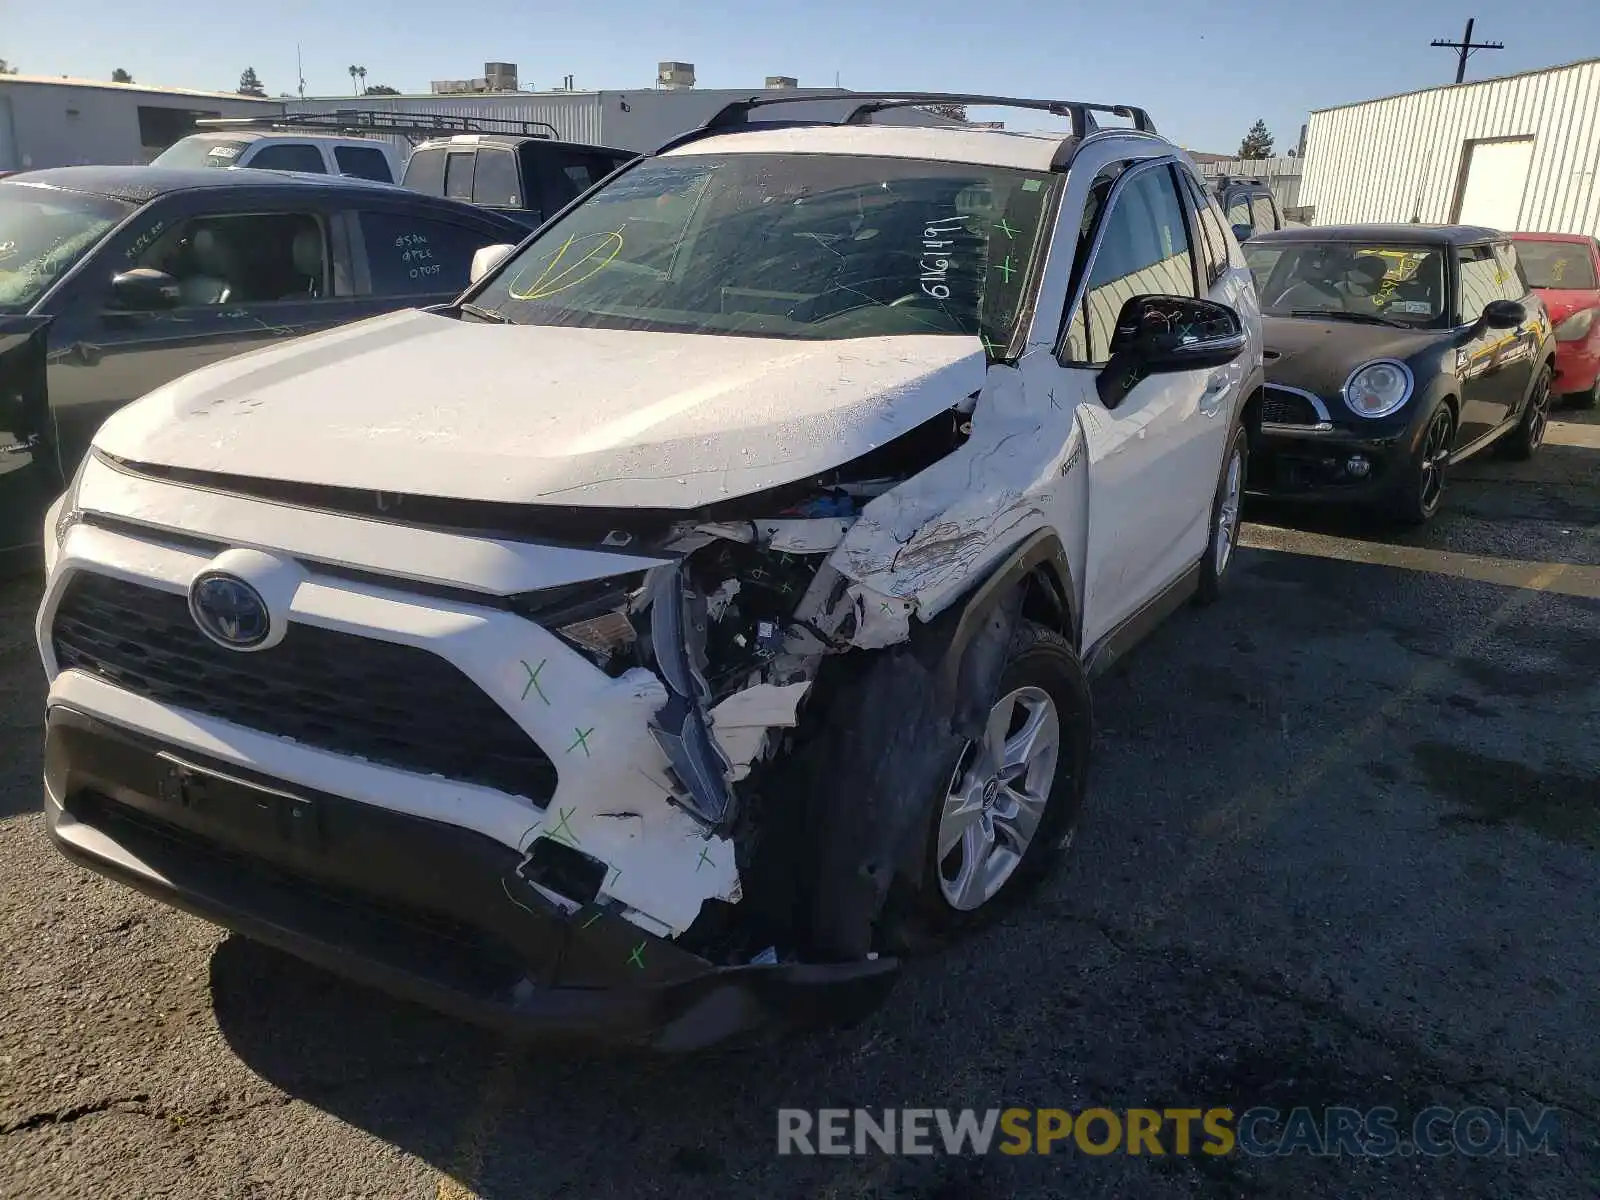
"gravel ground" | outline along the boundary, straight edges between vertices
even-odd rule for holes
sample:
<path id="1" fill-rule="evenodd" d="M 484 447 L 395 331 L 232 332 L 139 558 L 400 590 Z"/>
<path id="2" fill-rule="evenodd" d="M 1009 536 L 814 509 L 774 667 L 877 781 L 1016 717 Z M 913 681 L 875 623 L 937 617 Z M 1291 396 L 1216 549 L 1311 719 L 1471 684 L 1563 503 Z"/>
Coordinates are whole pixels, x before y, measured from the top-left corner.
<path id="1" fill-rule="evenodd" d="M 517 1053 L 485 1035 L 346 985 L 71 867 L 47 845 L 38 814 L 41 681 L 30 629 L 37 584 L 0 585 L 0 945 L 0 1195 L 7 1197 L 574 1197 L 650 1196 L 963 1198 L 995 1195 L 1187 1197 L 1568 1197 L 1600 1194 L 1600 420 L 1564 412 L 1551 444 L 1528 466 L 1478 459 L 1460 472 L 1439 522 L 1421 534 L 1257 507 L 1226 603 L 1178 616 L 1098 687 L 1099 736 L 1089 816 L 1074 857 L 1034 904 L 982 935 L 909 971 L 885 1010 L 854 1030 L 690 1062 L 592 1061 Z M 1088 1157 L 777 1158 L 775 1110 L 781 1106 L 1317 1107 L 1341 1104 L 1416 1112 L 1430 1105 L 1557 1108 L 1559 1152 L 1518 1158 Z"/>

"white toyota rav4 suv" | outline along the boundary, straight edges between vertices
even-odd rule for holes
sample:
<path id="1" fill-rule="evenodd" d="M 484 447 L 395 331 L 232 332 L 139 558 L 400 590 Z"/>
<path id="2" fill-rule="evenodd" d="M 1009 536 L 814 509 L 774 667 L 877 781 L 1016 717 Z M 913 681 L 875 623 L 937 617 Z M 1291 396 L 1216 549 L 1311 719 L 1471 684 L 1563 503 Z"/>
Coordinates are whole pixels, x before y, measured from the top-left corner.
<path id="1" fill-rule="evenodd" d="M 1192 164 L 1136 108 L 925 94 L 867 95 L 844 123 L 755 119 L 779 97 L 746 100 L 597 185 L 513 251 L 501 248 L 456 305 L 377 318 L 202 368 L 112 416 L 47 526 L 48 583 L 36 630 L 49 679 L 45 811 L 56 845 L 79 862 L 173 904 L 359 980 L 507 1029 L 684 1050 L 765 1025 L 855 1019 L 884 996 L 905 950 L 935 943 L 1022 892 L 1071 841 L 1085 793 L 1091 714 L 1087 678 L 1189 598 L 1217 596 L 1235 544 L 1246 449 L 1241 418 L 1263 384 L 1259 312 L 1243 257 Z M 871 113 L 942 100 L 1047 111 L 1072 120 L 1071 135 L 888 126 Z M 1132 128 L 1097 128 L 1096 111 L 1131 118 Z"/>

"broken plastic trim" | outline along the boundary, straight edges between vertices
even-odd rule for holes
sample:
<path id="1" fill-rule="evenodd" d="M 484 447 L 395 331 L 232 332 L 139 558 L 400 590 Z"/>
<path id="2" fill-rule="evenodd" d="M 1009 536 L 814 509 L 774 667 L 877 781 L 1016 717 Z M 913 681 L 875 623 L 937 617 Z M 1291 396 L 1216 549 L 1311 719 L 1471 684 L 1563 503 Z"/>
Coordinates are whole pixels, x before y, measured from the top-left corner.
<path id="1" fill-rule="evenodd" d="M 649 731 L 667 755 L 685 793 L 677 798 L 688 812 L 716 829 L 732 821 L 733 795 L 726 781 L 731 765 L 714 742 L 705 716 L 711 692 L 697 659 L 703 654 L 706 625 L 705 598 L 688 596 L 682 567 L 675 565 L 654 572 L 650 585 L 651 639 L 658 667 L 669 692 L 667 703 L 657 712 Z"/>

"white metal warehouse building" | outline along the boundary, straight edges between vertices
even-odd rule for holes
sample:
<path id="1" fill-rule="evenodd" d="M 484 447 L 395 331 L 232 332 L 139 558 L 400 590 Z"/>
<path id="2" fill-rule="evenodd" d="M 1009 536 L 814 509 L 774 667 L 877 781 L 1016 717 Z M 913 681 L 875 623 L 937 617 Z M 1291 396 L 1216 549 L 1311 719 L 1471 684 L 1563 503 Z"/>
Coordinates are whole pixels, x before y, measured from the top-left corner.
<path id="1" fill-rule="evenodd" d="M 1478 224 L 1500 229 L 1600 235 L 1600 58 L 1563 66 L 1398 95 L 1311 113 L 1307 137 L 1300 203 L 1314 207 L 1316 224 L 1377 221 Z"/>
<path id="2" fill-rule="evenodd" d="M 642 152 L 656 149 L 672 137 L 700 125 L 725 104 L 755 95 L 793 97 L 813 95 L 840 96 L 838 104 L 820 103 L 806 106 L 805 116 L 821 120 L 840 120 L 856 103 L 844 89 L 757 89 L 640 89 L 620 91 L 548 91 L 450 95 L 373 96 L 345 99 L 284 100 L 282 105 L 287 113 L 333 114 L 353 110 L 543 122 L 555 128 L 559 139 Z M 917 110 L 900 109 L 874 115 L 874 122 L 923 125 L 950 125 L 949 120 Z M 772 111 L 773 119 L 800 115 L 791 109 Z"/>

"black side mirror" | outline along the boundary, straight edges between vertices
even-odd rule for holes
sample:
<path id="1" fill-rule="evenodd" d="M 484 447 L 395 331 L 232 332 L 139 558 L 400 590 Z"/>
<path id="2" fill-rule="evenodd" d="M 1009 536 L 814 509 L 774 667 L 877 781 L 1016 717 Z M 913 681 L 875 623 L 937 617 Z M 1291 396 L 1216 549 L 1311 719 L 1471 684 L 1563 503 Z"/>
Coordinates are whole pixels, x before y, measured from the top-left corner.
<path id="1" fill-rule="evenodd" d="M 1251 224 L 1232 224 L 1232 231 L 1237 241 L 1242 243 L 1253 237 L 1255 231 Z"/>
<path id="2" fill-rule="evenodd" d="M 1497 329 L 1515 328 L 1526 321 L 1528 314 L 1525 306 L 1521 302 L 1503 299 L 1492 301 L 1486 305 L 1482 314 L 1482 321 L 1487 327 Z"/>
<path id="3" fill-rule="evenodd" d="M 1110 343 L 1111 357 L 1097 379 L 1097 390 L 1106 408 L 1115 408 L 1138 383 L 1151 374 L 1207 369 L 1228 364 L 1238 358 L 1246 347 L 1246 335 L 1238 314 L 1227 306 L 1198 298 L 1167 295 L 1141 295 L 1130 298 L 1121 309 Z"/>
<path id="4" fill-rule="evenodd" d="M 178 306 L 181 300 L 181 291 L 178 283 L 170 274 L 151 268 L 137 268 L 115 275 L 112 281 L 111 292 L 117 308 L 128 311 L 149 311 L 169 309 Z"/>

